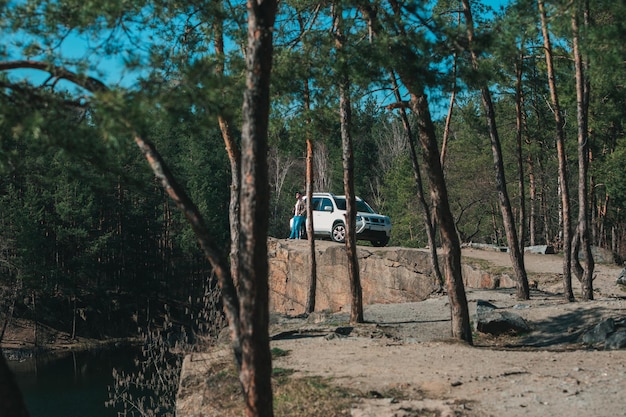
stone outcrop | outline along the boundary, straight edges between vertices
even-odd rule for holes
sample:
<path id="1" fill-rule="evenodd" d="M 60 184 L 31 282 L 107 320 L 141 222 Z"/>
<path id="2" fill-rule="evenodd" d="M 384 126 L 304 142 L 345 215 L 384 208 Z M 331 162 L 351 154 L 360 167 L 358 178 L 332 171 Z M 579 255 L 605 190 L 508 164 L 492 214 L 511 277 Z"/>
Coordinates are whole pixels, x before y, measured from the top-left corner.
<path id="1" fill-rule="evenodd" d="M 357 251 L 359 262 L 364 304 L 395 303 L 421 301 L 427 298 L 437 288 L 428 256 L 428 252 L 418 249 L 394 248 L 379 248 L 359 246 Z M 270 239 L 268 243 L 270 292 L 270 311 L 291 315 L 296 315 L 304 313 L 309 285 L 310 265 L 308 240 L 284 240 Z M 316 310 L 329 310 L 333 312 L 349 309 L 351 300 L 347 263 L 347 257 L 344 245 L 322 240 L 316 242 L 317 275 Z"/>
<path id="2" fill-rule="evenodd" d="M 363 301 L 364 305 L 423 301 L 438 288 L 432 269 L 428 250 L 422 249 L 395 247 L 386 247 L 380 248 L 359 246 L 357 252 L 359 260 L 361 284 L 363 289 Z M 270 238 L 268 242 L 270 294 L 270 311 L 283 314 L 296 315 L 304 313 L 309 285 L 310 265 L 308 240 L 281 240 Z M 351 301 L 347 263 L 347 257 L 344 245 L 328 241 L 316 240 L 317 279 L 316 311 L 327 310 L 334 312 L 349 310 Z M 496 273 L 485 271 L 479 265 L 463 261 L 462 272 L 465 286 L 469 288 L 515 288 L 514 278 L 506 273 Z"/>

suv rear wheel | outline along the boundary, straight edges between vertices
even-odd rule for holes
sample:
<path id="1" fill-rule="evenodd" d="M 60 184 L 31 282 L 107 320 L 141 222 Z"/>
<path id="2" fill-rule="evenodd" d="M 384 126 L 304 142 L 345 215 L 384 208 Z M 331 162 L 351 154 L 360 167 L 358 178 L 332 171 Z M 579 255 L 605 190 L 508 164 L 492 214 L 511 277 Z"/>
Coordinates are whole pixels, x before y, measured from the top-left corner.
<path id="1" fill-rule="evenodd" d="M 336 223 L 333 227 L 331 233 L 331 239 L 336 242 L 340 243 L 344 243 L 345 241 L 346 233 L 346 229 L 344 224 L 342 223 Z"/>

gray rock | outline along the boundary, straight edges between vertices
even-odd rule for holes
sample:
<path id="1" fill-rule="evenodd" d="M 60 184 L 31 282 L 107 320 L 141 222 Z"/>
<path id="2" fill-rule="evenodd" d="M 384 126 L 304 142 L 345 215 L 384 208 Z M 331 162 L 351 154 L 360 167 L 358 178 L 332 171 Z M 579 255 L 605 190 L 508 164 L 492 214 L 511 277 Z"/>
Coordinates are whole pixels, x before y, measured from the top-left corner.
<path id="1" fill-rule="evenodd" d="M 610 334 L 607 338 L 604 346 L 605 350 L 613 350 L 622 349 L 626 348 L 626 329 L 622 329 Z"/>
<path id="2" fill-rule="evenodd" d="M 589 331 L 583 334 L 582 339 L 583 344 L 593 345 L 603 343 L 607 340 L 607 336 L 615 332 L 616 329 L 614 320 L 611 318 L 607 318 L 609 319 L 604 320 L 597 325 Z"/>
<path id="3" fill-rule="evenodd" d="M 624 268 L 620 273 L 616 281 L 616 284 L 626 285 L 626 268 Z"/>
<path id="4" fill-rule="evenodd" d="M 499 311 L 495 305 L 483 300 L 478 300 L 476 309 L 475 328 L 478 332 L 496 335 L 508 333 L 516 334 L 525 333 L 531 330 L 531 328 L 524 318 L 518 315 L 507 311 Z"/>
<path id="5" fill-rule="evenodd" d="M 477 309 L 476 314 L 479 315 L 486 314 L 491 312 L 497 309 L 498 307 L 491 303 L 487 301 L 483 300 L 477 300 Z"/>

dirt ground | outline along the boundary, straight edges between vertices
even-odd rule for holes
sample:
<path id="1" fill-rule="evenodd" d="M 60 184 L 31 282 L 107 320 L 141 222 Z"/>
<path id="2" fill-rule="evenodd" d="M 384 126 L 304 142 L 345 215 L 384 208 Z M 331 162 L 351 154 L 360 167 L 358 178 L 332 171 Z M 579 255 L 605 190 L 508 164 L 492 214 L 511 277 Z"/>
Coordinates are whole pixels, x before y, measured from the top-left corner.
<path id="1" fill-rule="evenodd" d="M 626 350 L 608 351 L 591 348 L 580 343 L 580 335 L 608 316 L 621 321 L 626 313 L 626 294 L 615 282 L 622 268 L 616 265 L 598 264 L 595 270 L 594 301 L 569 303 L 564 301 L 561 280 L 562 256 L 526 253 L 525 261 L 529 279 L 538 281 L 537 289 L 533 289 L 530 301 L 517 301 L 514 289 L 486 290 L 466 289 L 472 318 L 478 300 L 485 300 L 525 318 L 533 328 L 530 333 L 520 336 L 488 337 L 475 332 L 473 347 L 450 339 L 450 312 L 447 296 L 435 296 L 422 302 L 365 306 L 365 325 L 347 326 L 347 314 L 312 316 L 308 320 L 279 318 L 272 329 L 272 347 L 290 352 L 274 361 L 273 367 L 296 370 L 296 375 L 330 377 L 336 384 L 358 390 L 364 397 L 352 411 L 352 417 L 461 416 L 563 416 L 567 415 L 626 416 L 626 398 L 621 394 L 626 378 Z M 510 266 L 509 254 L 468 248 L 463 250 L 463 256 L 484 259 L 496 266 Z M 574 277 L 574 292 L 579 297 L 580 287 Z"/>

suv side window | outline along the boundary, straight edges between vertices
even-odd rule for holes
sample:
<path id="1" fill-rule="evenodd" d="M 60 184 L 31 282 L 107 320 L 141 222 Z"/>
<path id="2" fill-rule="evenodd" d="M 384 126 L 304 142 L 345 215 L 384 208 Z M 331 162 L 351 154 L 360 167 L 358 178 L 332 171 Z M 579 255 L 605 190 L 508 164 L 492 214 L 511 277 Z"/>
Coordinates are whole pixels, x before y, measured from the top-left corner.
<path id="1" fill-rule="evenodd" d="M 347 205 L 345 197 L 336 197 L 335 200 L 338 210 L 340 210 L 345 211 Z"/>
<path id="2" fill-rule="evenodd" d="M 332 212 L 333 210 L 333 206 L 331 200 L 328 198 L 321 198 L 319 209 L 319 210 L 323 211 Z"/>
<path id="3" fill-rule="evenodd" d="M 318 197 L 314 197 L 313 199 L 312 197 L 312 210 L 316 211 L 320 211 L 321 209 L 321 201 L 322 199 Z"/>

